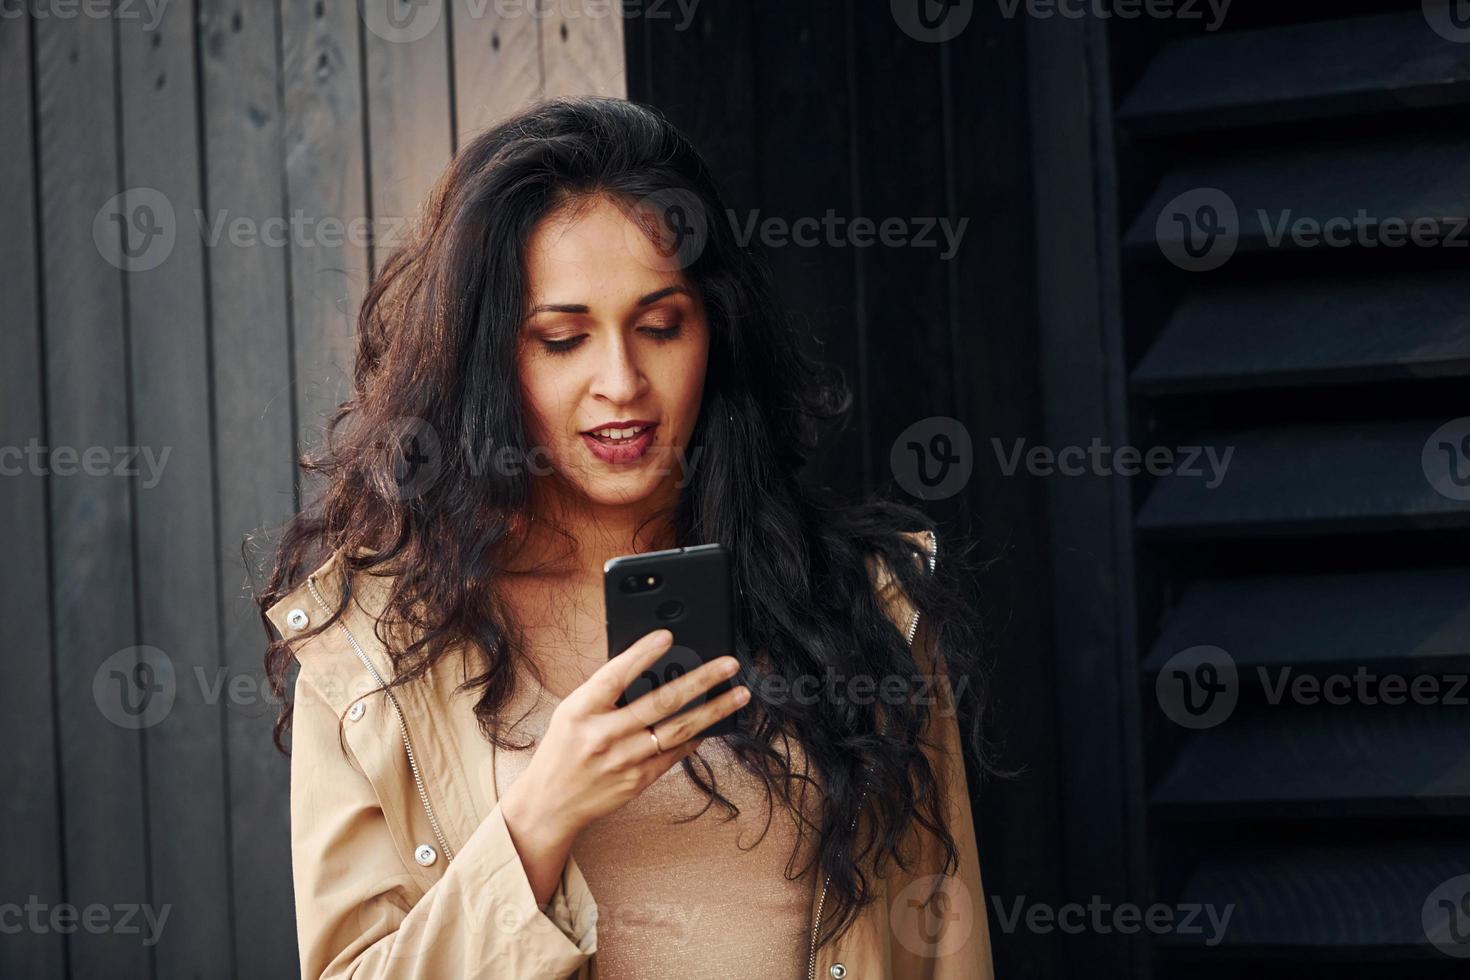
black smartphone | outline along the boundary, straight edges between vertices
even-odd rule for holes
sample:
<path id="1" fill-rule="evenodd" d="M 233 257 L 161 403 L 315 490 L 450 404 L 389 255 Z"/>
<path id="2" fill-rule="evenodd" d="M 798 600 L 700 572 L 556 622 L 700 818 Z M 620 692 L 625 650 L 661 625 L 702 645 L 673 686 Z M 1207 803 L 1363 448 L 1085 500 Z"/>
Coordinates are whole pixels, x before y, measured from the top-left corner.
<path id="1" fill-rule="evenodd" d="M 621 707 L 709 661 L 734 653 L 733 600 L 729 553 L 723 545 L 714 543 L 612 558 L 604 566 L 605 612 L 609 657 L 617 656 L 646 634 L 665 627 L 673 632 L 673 646 L 629 686 L 616 702 Z M 735 716 L 731 713 L 692 737 L 726 736 L 735 730 Z M 690 710 L 732 688 L 732 679 L 725 679 L 693 699 L 679 713 Z"/>

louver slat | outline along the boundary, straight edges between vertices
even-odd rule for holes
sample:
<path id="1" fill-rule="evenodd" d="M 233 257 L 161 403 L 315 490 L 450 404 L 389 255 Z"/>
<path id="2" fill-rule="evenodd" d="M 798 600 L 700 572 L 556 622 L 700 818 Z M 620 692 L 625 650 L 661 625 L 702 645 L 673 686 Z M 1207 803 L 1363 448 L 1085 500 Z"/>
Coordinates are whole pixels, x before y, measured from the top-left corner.
<path id="1" fill-rule="evenodd" d="M 1200 582 L 1188 588 L 1166 621 L 1144 666 L 1151 677 L 1176 653 L 1195 646 L 1212 645 L 1228 651 L 1248 684 L 1255 667 L 1274 669 L 1288 665 L 1304 672 L 1336 671 L 1360 666 L 1405 674 L 1470 670 L 1470 567 L 1308 575 L 1276 575 Z"/>
<path id="2" fill-rule="evenodd" d="M 1470 869 L 1470 844 L 1454 838 L 1409 842 L 1373 841 L 1361 847 L 1316 845 L 1276 846 L 1224 852 L 1201 862 L 1183 890 L 1180 903 L 1214 907 L 1218 916 L 1230 908 L 1230 919 L 1215 950 L 1241 955 L 1349 960 L 1390 958 L 1444 960 L 1444 954 L 1429 943 L 1420 913 L 1438 887 Z M 1210 932 L 1207 918 L 1201 935 L 1175 931 L 1159 938 L 1160 945 L 1203 949 Z"/>
<path id="3" fill-rule="evenodd" d="M 1441 130 L 1433 135 L 1405 135 L 1378 143 L 1346 142 L 1339 144 L 1275 145 L 1269 148 L 1231 148 L 1229 143 L 1195 164 L 1183 164 L 1167 174 L 1129 228 L 1123 242 L 1130 249 L 1158 256 L 1158 219 L 1177 198 L 1191 212 L 1198 203 L 1191 194 L 1205 188 L 1224 191 L 1239 215 L 1235 224 L 1223 217 L 1227 233 L 1237 234 L 1236 250 L 1243 252 L 1278 250 L 1321 252 L 1338 247 L 1329 243 L 1394 242 L 1367 246 L 1398 253 L 1413 247 L 1409 235 L 1416 222 L 1433 221 L 1439 226 L 1422 231 L 1420 237 L 1450 243 L 1470 240 L 1465 221 L 1470 215 L 1470 136 Z M 1181 223 L 1164 221 L 1165 241 L 1184 240 Z M 1325 229 L 1325 233 L 1311 233 L 1311 227 Z M 1303 226 L 1303 219 L 1317 224 Z"/>
<path id="4" fill-rule="evenodd" d="M 1406 529 L 1470 527 L 1470 501 L 1454 499 L 1435 490 L 1426 475 L 1423 459 L 1426 443 L 1447 419 L 1425 419 L 1335 426 L 1315 425 L 1203 435 L 1196 441 L 1213 451 L 1219 463 L 1212 472 L 1208 456 L 1201 455 L 1191 463 L 1181 455 L 1175 458 L 1180 475 L 1159 478 L 1136 518 L 1138 527 L 1145 532 L 1191 537 L 1353 532 Z M 1185 467 L 1199 471 L 1198 475 L 1185 475 Z M 1233 448 L 1227 466 L 1224 455 Z"/>
<path id="5" fill-rule="evenodd" d="M 1470 103 L 1470 47 L 1449 41 L 1428 28 L 1420 11 L 1414 11 L 1237 33 L 1197 35 L 1171 43 L 1157 56 L 1118 112 L 1118 121 L 1136 132 L 1154 134 L 1203 131 L 1250 125 L 1307 120 L 1414 107 L 1433 107 Z"/>
<path id="6" fill-rule="evenodd" d="M 1470 375 L 1470 278 L 1460 273 L 1434 272 L 1252 284 L 1191 292 L 1172 313 L 1162 333 L 1131 375 L 1135 391 L 1151 394 L 1187 393 Z"/>
<path id="7" fill-rule="evenodd" d="M 1470 713 L 1463 708 L 1468 691 L 1462 678 L 1421 678 L 1419 691 L 1425 699 L 1457 697 L 1459 708 L 1435 704 L 1366 707 L 1325 701 L 1321 690 L 1308 688 L 1309 705 L 1292 704 L 1291 683 L 1297 674 L 1273 670 L 1268 681 L 1274 702 L 1240 707 L 1220 725 L 1191 735 L 1150 797 L 1155 811 L 1208 819 L 1308 817 L 1320 819 L 1379 816 L 1470 815 Z M 1384 675 L 1368 676 L 1365 687 L 1396 701 L 1415 697 L 1406 688 L 1386 689 L 1373 686 Z M 1355 697 L 1351 672 L 1341 684 L 1328 686 L 1325 696 L 1334 700 Z"/>

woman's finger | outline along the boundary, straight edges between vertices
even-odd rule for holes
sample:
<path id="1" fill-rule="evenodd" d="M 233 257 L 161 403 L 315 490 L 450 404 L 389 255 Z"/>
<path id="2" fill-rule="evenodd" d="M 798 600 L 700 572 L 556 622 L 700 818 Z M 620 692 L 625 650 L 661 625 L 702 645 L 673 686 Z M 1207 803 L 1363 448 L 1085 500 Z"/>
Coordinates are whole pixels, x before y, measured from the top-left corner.
<path id="1" fill-rule="evenodd" d="M 731 689 L 697 707 L 664 720 L 653 726 L 660 742 L 666 748 L 685 743 L 715 722 L 731 714 L 749 701 L 749 690 L 741 685 Z"/>
<path id="2" fill-rule="evenodd" d="M 602 711 L 610 709 L 633 682 L 671 648 L 674 636 L 669 629 L 659 629 L 641 637 L 626 649 L 603 664 L 568 696 L 564 701 L 575 701 L 574 707 Z"/>
<path id="3" fill-rule="evenodd" d="M 724 656 L 703 664 L 672 681 L 662 684 L 612 714 L 612 730 L 621 733 L 655 725 L 679 711 L 710 688 L 738 673 L 739 663 L 734 656 Z"/>

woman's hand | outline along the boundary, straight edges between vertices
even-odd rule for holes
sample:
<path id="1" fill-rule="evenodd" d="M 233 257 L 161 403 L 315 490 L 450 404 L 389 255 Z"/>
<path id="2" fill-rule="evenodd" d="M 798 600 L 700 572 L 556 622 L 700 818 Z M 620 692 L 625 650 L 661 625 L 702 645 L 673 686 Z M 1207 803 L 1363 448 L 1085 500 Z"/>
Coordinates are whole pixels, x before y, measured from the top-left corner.
<path id="1" fill-rule="evenodd" d="M 672 647 L 672 633 L 663 628 L 645 635 L 623 652 L 611 658 L 556 706 L 546 732 L 524 772 L 505 792 L 500 803 L 540 904 L 550 897 L 575 837 L 591 822 L 624 806 L 704 741 L 690 737 L 737 710 L 749 700 L 749 691 L 740 685 L 684 713 L 673 716 L 694 699 L 738 672 L 738 661 L 729 655 L 707 663 L 619 708 L 617 698 Z M 657 736 L 660 752 L 649 734 L 650 725 Z"/>

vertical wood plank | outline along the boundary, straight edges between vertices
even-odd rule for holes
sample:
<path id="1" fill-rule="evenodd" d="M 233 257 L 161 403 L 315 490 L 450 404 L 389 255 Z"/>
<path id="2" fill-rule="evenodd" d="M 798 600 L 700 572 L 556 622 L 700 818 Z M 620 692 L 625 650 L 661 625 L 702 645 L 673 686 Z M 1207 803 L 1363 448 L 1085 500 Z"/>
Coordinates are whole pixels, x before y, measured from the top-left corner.
<path id="1" fill-rule="evenodd" d="M 405 7 L 399 0 L 362 0 L 365 50 L 370 172 L 369 183 L 374 232 L 372 259 L 375 270 L 381 267 L 409 222 L 415 220 L 431 186 L 447 165 L 452 151 L 449 45 L 445 0 L 428 0 Z"/>
<path id="2" fill-rule="evenodd" d="M 695 145 L 712 168 L 728 207 L 744 210 L 758 201 L 760 181 L 759 145 L 754 100 L 755 91 L 751 7 L 745 4 L 702 4 L 687 23 L 681 16 L 655 17 L 646 14 L 626 21 L 626 62 L 630 67 L 630 98 L 658 107 Z"/>
<path id="3" fill-rule="evenodd" d="M 734 224 L 744 230 L 752 220 L 780 219 L 789 226 L 803 219 L 821 221 L 829 210 L 839 215 L 849 214 L 855 190 L 851 162 L 847 149 L 852 127 L 845 4 L 837 0 L 821 0 L 806 5 L 759 3 L 753 9 L 754 62 L 774 68 L 755 75 L 755 110 L 759 124 L 758 146 L 779 150 L 759 154 L 760 194 L 753 208 L 737 210 Z M 855 251 L 824 244 L 802 248 L 788 237 L 784 246 L 771 250 L 761 246 L 759 234 L 751 246 L 769 254 L 782 298 L 802 330 L 810 330 L 820 344 L 812 353 L 839 368 L 852 385 L 861 375 Z M 813 466 L 811 481 L 845 490 L 863 485 L 860 418 L 856 418 L 828 447 L 826 455 Z"/>
<path id="4" fill-rule="evenodd" d="M 0 510 L 0 540 L 7 542 L 10 557 L 0 575 L 0 644 L 14 668 L 0 690 L 0 736 L 6 745 L 25 748 L 7 757 L 6 832 L 0 852 L 0 893 L 10 902 L 34 896 L 55 903 L 64 897 L 53 690 L 54 684 L 46 524 L 47 486 L 44 463 L 29 447 L 46 445 L 38 272 L 31 72 L 30 19 L 6 18 L 0 26 L 0 134 L 0 142 L 8 151 L 0 155 L 0 222 L 8 231 L 0 240 L 0 268 L 7 270 L 4 303 L 0 305 Z M 65 937 L 59 933 L 24 930 L 0 941 L 0 976 L 53 977 L 65 975 Z"/>
<path id="5" fill-rule="evenodd" d="M 457 146 L 463 146 L 478 133 L 501 121 L 543 96 L 544 91 L 538 19 L 531 15 L 529 6 L 497 4 L 484 0 L 452 0 L 452 21 L 457 131 Z"/>
<path id="6" fill-rule="evenodd" d="M 1040 354 L 1048 446 L 1086 445 L 1095 435 L 1108 445 L 1127 445 L 1120 330 L 1104 306 L 1116 299 L 1116 271 L 1098 243 L 1118 240 L 1111 155 L 1105 32 L 1096 22 L 1048 20 L 1029 24 L 1027 39 L 1031 117 L 1047 124 L 1032 131 L 1033 180 L 1047 191 L 1036 198 Z M 1145 797 L 1126 719 L 1137 719 L 1138 649 L 1134 616 L 1131 489 L 1123 476 L 1100 480 L 1052 480 L 1048 499 L 1054 596 L 1067 597 L 1054 618 L 1055 646 L 1066 659 L 1056 678 L 1058 740 L 1069 750 L 1061 766 L 1062 810 L 1068 846 L 1064 885 L 1068 899 L 1097 895 L 1114 902 L 1142 894 L 1140 808 Z M 1065 948 L 1072 972 L 1149 978 L 1151 967 L 1147 936 L 1088 934 L 1075 937 Z"/>
<path id="7" fill-rule="evenodd" d="M 224 703 L 219 649 L 207 326 L 202 244 L 196 230 L 200 175 L 192 13 L 185 4 L 162 7 L 159 19 L 117 16 L 123 179 L 130 194 L 155 196 L 166 209 L 159 222 L 175 226 L 171 247 L 155 256 L 151 251 L 125 269 L 134 437 L 143 452 L 135 485 L 138 607 L 141 641 L 161 651 L 171 665 L 175 683 L 174 701 L 167 715 L 146 729 L 150 855 L 154 901 L 172 907 L 166 933 L 155 948 L 155 976 L 184 978 L 217 974 L 230 948 L 228 868 L 225 764 L 222 735 Z"/>
<path id="8" fill-rule="evenodd" d="M 856 255 L 865 336 L 859 338 L 868 359 L 863 383 L 868 487 L 891 482 L 890 449 L 905 428 L 930 416 L 952 414 L 955 401 L 951 370 L 950 324 L 952 267 L 939 256 L 945 247 L 940 229 L 932 226 L 927 235 L 939 247 L 919 247 L 912 243 L 926 220 L 961 218 L 951 213 L 944 145 L 946 121 L 942 109 L 940 45 L 908 37 L 885 7 L 865 7 L 854 15 L 853 41 L 861 61 L 854 61 L 853 152 L 857 170 L 856 190 L 843 239 Z M 865 218 L 875 227 L 896 219 L 908 244 L 887 245 L 870 233 L 864 246 L 851 224 Z M 943 523 L 958 507 L 952 498 L 928 504 L 929 512 Z M 923 384 L 885 384 L 887 378 L 923 378 Z"/>
<path id="9" fill-rule="evenodd" d="M 38 18 L 35 23 L 36 73 L 45 326 L 47 442 L 52 448 L 50 489 L 51 556 L 67 902 L 75 905 L 150 903 L 145 808 L 145 762 L 140 731 L 125 725 L 133 708 L 147 709 L 133 688 L 137 636 L 131 484 L 105 462 L 131 443 L 126 330 L 122 279 L 117 262 L 123 228 L 113 219 L 133 219 L 110 203 L 120 189 L 116 150 L 114 25 L 110 17 Z M 150 954 L 135 935 L 78 931 L 67 935 L 72 977 L 146 976 L 152 969 Z M 81 466 L 89 457 L 104 464 Z"/>
<path id="10" fill-rule="evenodd" d="M 270 236 L 223 233 L 206 253 L 211 295 L 216 458 L 221 629 L 227 674 L 252 678 L 261 691 L 265 641 L 242 546 L 242 530 L 278 525 L 293 513 L 295 434 L 288 235 L 277 228 Z M 220 0 L 199 0 L 200 73 L 205 111 L 205 211 L 210 220 L 237 221 L 242 232 L 261 231 L 264 221 L 290 214 L 283 196 L 282 119 L 278 96 L 278 26 L 274 5 L 245 7 Z M 230 771 L 230 849 L 235 870 L 235 976 L 295 975 L 294 908 L 282 869 L 289 868 L 289 811 L 284 787 L 289 765 L 273 748 L 269 733 L 274 707 L 260 699 L 233 706 L 226 714 L 226 740 Z"/>
<path id="11" fill-rule="evenodd" d="M 292 291 L 298 446 L 316 447 L 332 410 L 350 394 L 356 316 L 369 281 L 368 220 L 359 19 L 353 0 L 325 0 L 309 5 L 280 3 L 284 105 L 284 148 L 288 201 L 303 231 L 293 236 L 289 250 Z M 317 498 L 323 488 L 316 474 L 300 474 L 302 506 Z"/>
<path id="12" fill-rule="evenodd" d="M 547 97 L 589 95 L 627 98 L 627 77 L 624 50 L 624 28 L 620 5 L 602 0 L 583 0 L 575 4 L 548 4 L 540 16 L 540 40 L 545 81 L 544 90 Z"/>
<path id="13" fill-rule="evenodd" d="M 1029 446 L 1044 443 L 1041 393 L 1039 388 L 1033 193 L 1026 150 L 1030 124 L 1026 95 L 1025 18 L 1006 18 L 997 6 L 977 6 L 972 22 L 949 43 L 947 114 L 954 137 L 947 154 L 955 188 L 954 213 L 973 217 L 956 260 L 956 303 L 952 313 L 958 405 L 955 414 L 972 432 L 976 466 L 964 499 L 983 555 L 999 558 L 981 576 L 980 602 L 988 622 L 1000 625 L 988 644 L 993 697 L 987 707 L 988 724 L 1000 747 L 1002 768 L 1027 767 L 1028 776 L 970 785 L 985 798 L 974 807 L 985 887 L 992 896 L 1028 895 L 1028 901 L 1060 908 L 1062 897 L 1063 830 L 1060 817 L 1054 652 L 1045 481 L 1020 467 L 1010 476 L 995 464 L 990 438 L 998 438 L 1008 447 L 1019 437 Z M 1063 936 L 1027 929 L 992 928 L 996 975 L 1020 979 L 1062 976 Z"/>

